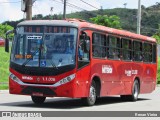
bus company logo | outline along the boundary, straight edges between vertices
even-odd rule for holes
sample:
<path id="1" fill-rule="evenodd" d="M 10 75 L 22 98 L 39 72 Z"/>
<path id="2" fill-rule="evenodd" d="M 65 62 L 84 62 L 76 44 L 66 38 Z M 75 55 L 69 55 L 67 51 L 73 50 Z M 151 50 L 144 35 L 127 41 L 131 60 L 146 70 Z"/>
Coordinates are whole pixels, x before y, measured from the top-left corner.
<path id="1" fill-rule="evenodd" d="M 33 77 L 27 76 L 22 76 L 22 79 L 27 80 L 33 80 Z"/>
<path id="2" fill-rule="evenodd" d="M 111 65 L 102 65 L 102 73 L 105 73 L 109 74 L 113 73 L 113 69 Z"/>
<path id="3" fill-rule="evenodd" d="M 132 70 L 132 74 L 135 75 L 139 74 L 138 73 L 138 70 Z"/>
<path id="4" fill-rule="evenodd" d="M 125 70 L 125 73 L 127 76 L 136 75 L 138 74 L 138 70 Z"/>
<path id="5" fill-rule="evenodd" d="M 131 70 L 125 70 L 125 74 L 128 76 L 131 76 L 132 74 Z"/>

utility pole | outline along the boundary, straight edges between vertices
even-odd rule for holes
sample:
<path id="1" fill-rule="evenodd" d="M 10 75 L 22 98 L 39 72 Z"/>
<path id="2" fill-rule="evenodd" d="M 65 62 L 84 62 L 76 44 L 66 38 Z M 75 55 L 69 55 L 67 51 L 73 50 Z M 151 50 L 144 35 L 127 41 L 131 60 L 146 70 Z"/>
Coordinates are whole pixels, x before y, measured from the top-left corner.
<path id="1" fill-rule="evenodd" d="M 127 3 L 125 3 L 123 4 L 125 9 L 126 9 Z"/>
<path id="2" fill-rule="evenodd" d="M 141 30 L 140 32 L 141 28 L 141 0 L 138 0 L 138 7 L 137 20 L 137 34 L 140 34 Z"/>
<path id="3" fill-rule="evenodd" d="M 26 8 L 27 6 L 26 11 L 26 19 L 28 20 L 32 20 L 32 0 L 27 0 L 26 3 Z"/>
<path id="4" fill-rule="evenodd" d="M 53 13 L 52 15 L 53 11 L 53 7 L 51 7 L 50 12 L 51 12 L 50 17 L 50 19 L 53 19 Z"/>
<path id="5" fill-rule="evenodd" d="M 63 15 L 63 19 L 66 19 L 66 0 L 64 0 L 64 6 Z"/>

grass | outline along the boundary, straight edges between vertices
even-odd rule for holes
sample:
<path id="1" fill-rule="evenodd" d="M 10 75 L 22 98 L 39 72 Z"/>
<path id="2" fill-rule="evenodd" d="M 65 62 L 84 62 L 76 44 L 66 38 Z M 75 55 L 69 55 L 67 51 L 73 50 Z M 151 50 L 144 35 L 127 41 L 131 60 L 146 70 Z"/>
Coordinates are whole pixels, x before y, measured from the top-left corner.
<path id="1" fill-rule="evenodd" d="M 9 69 L 9 62 L 10 54 L 5 52 L 4 47 L 0 47 L 0 91 L 2 89 L 8 89 L 8 84 L 1 84 L 2 83 L 8 83 Z"/>
<path id="2" fill-rule="evenodd" d="M 0 83 L 0 90 L 7 90 L 8 88 L 8 84 L 1 85 Z"/>

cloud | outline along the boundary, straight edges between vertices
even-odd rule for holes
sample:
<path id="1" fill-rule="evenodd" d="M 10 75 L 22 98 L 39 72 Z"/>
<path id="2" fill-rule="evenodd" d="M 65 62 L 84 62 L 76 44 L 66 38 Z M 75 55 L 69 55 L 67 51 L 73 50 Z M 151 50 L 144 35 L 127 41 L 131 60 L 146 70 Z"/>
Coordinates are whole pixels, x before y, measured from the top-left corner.
<path id="1" fill-rule="evenodd" d="M 122 8 L 125 6 L 122 4 L 127 3 L 127 7 L 126 5 L 127 8 L 132 8 L 137 9 L 138 7 L 138 0 L 99 0 L 99 1 L 101 5 L 101 7 L 102 5 L 104 9 L 109 9 L 118 7 Z M 160 2 L 159 0 L 141 0 L 141 4 L 146 6 L 147 7 L 152 5 L 156 3 L 156 2 Z"/>
<path id="2" fill-rule="evenodd" d="M 46 15 L 51 14 L 51 10 L 50 12 L 51 7 L 53 7 L 53 14 L 57 14 L 61 13 L 62 15 L 63 11 L 63 5 L 64 7 L 62 0 L 45 0 L 45 2 L 43 1 L 36 1 L 33 6 L 33 15 L 37 14 L 41 14 Z M 67 4 L 66 11 L 68 13 L 79 11 L 86 10 L 94 10 L 96 9 L 86 4 L 79 0 L 67 0 Z M 97 7 L 95 8 L 100 8 L 100 4 L 101 3 L 97 2 L 97 0 L 87 0 L 87 4 L 88 3 L 91 4 L 91 5 Z M 86 0 L 83 0 L 85 1 L 86 1 Z"/>
<path id="3" fill-rule="evenodd" d="M 62 0 L 37 0 L 33 5 L 33 16 L 37 14 L 41 14 L 46 15 L 51 14 L 51 10 L 50 12 L 51 7 L 53 7 L 53 11 L 52 14 L 63 14 L 63 5 Z M 9 21 L 14 20 L 18 20 L 23 18 L 24 14 L 21 10 L 21 2 L 14 4 L 12 3 L 0 4 L 1 9 L 0 14 L 1 17 L 0 22 L 1 24 L 1 22 L 9 20 Z M 75 1 L 76 0 L 67 0 L 68 3 L 66 11 L 68 13 L 79 11 L 86 10 L 93 10 L 96 9 L 92 7 L 88 5 L 87 5 L 79 0 Z M 87 2 L 93 6 L 100 8 L 100 3 L 95 0 L 88 0 Z M 8 0 L 3 0 L 3 2 L 12 2 L 14 1 Z"/>
<path id="4" fill-rule="evenodd" d="M 7 20 L 11 21 L 12 20 L 18 20 L 23 18 L 23 12 L 21 12 L 21 8 L 20 3 L 10 4 L 12 3 L 8 4 L 10 3 L 1 3 L 0 6 L 0 10 L 1 8 L 0 13 L 0 18 L 1 16 L 0 21 L 0 23 Z M 3 0 L 3 2 L 12 2 L 9 0 Z M 20 5 L 15 5 L 15 4 L 19 4 Z"/>
<path id="5" fill-rule="evenodd" d="M 111 8 L 122 7 L 123 9 L 124 5 L 122 4 L 127 3 L 127 8 L 137 8 L 138 4 L 138 0 L 82 0 L 84 1 L 96 7 L 96 8 L 92 7 L 86 4 L 79 0 L 67 0 L 68 3 L 66 12 L 69 13 L 84 10 L 94 10 L 97 8 L 101 8 L 99 7 L 102 6 L 103 6 L 104 9 L 109 9 Z M 46 15 L 51 14 L 51 10 L 50 12 L 51 7 L 53 7 L 53 11 L 52 14 L 63 14 L 63 6 L 62 1 L 64 0 L 37 0 L 33 5 L 33 16 L 37 14 L 41 14 Z M 21 2 L 17 3 L 12 3 L 0 4 L 0 22 L 1 23 L 7 20 L 18 20 L 23 18 L 24 14 L 21 10 Z M 141 0 L 143 6 L 144 5 L 147 7 L 156 3 L 157 2 L 159 2 L 159 0 Z M 5 2 L 13 2 L 13 0 L 3 0 L 4 3 Z M 0 3 L 1 3 L 2 0 L 0 0 Z"/>

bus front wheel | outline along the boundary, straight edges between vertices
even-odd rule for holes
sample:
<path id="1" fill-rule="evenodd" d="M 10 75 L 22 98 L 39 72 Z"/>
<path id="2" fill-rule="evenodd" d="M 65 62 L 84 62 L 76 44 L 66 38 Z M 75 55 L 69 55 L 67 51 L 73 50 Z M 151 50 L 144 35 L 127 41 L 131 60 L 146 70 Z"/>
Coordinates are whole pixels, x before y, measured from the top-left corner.
<path id="1" fill-rule="evenodd" d="M 85 105 L 89 106 L 93 106 L 95 104 L 97 96 L 96 85 L 95 81 L 92 81 L 92 83 L 89 90 L 89 96 L 85 98 L 82 98 L 83 101 Z"/>
<path id="2" fill-rule="evenodd" d="M 46 97 L 33 96 L 31 96 L 32 100 L 35 104 L 40 104 L 44 103 L 44 102 L 46 98 Z"/>

